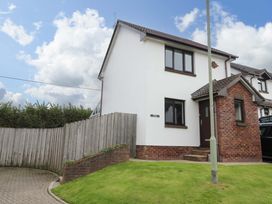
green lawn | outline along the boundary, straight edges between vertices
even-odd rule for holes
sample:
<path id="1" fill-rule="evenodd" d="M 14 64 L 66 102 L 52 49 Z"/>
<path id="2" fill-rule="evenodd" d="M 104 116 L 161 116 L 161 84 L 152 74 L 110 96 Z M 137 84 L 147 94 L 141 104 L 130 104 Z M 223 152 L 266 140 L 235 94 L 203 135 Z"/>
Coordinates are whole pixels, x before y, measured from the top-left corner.
<path id="1" fill-rule="evenodd" d="M 214 185 L 210 184 L 210 166 L 207 164 L 195 164 L 167 162 L 138 162 L 132 161 L 109 167 L 71 182 L 65 184 L 53 189 L 54 193 L 69 203 L 84 204 L 94 203 L 103 204 L 121 204 L 125 203 L 129 204 L 140 203 L 152 204 L 153 203 L 169 204 L 186 203 L 207 203 L 212 204 L 217 203 L 240 204 L 251 203 L 255 204 L 262 203 L 272 203 L 272 165 L 240 165 L 231 166 L 219 165 L 219 185 Z"/>

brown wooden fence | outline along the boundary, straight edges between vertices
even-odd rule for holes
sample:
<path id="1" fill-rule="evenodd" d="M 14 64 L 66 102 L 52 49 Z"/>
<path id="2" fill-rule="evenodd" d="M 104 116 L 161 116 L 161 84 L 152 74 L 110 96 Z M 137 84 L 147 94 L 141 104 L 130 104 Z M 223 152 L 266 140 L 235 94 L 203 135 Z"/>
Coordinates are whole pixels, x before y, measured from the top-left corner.
<path id="1" fill-rule="evenodd" d="M 61 128 L 44 129 L 0 128 L 0 166 L 8 166 L 29 167 L 46 169 L 60 173 L 61 173 L 64 165 L 64 162 L 68 160 L 77 160 L 89 155 L 94 154 L 105 148 L 119 144 L 129 144 L 131 157 L 135 157 L 136 147 L 136 114 L 118 113 L 112 113 L 100 117 L 96 117 L 82 121 L 68 124 Z"/>

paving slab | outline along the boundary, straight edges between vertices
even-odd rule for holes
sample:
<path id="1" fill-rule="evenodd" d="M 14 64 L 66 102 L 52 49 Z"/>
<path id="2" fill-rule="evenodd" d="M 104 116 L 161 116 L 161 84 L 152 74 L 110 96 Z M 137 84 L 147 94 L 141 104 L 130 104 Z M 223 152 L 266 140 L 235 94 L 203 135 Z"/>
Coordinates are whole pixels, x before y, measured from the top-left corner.
<path id="1" fill-rule="evenodd" d="M 35 169 L 22 168 L 18 168 L 0 167 L 0 204 L 61 204 L 47 193 L 47 189 L 51 182 L 57 179 L 56 175 L 48 171 Z"/>

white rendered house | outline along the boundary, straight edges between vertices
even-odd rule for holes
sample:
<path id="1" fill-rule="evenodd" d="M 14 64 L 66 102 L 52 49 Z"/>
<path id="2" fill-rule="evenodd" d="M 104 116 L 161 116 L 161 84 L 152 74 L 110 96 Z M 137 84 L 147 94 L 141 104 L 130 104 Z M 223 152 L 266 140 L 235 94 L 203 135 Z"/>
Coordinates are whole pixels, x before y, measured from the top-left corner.
<path id="1" fill-rule="evenodd" d="M 116 112 L 137 113 L 137 154 L 139 158 L 164 159 L 172 159 L 181 158 L 186 154 L 191 154 L 192 149 L 198 147 L 208 147 L 209 129 L 209 124 L 208 105 L 207 101 L 208 97 L 204 90 L 208 80 L 207 46 L 185 39 L 119 20 L 116 25 L 115 29 L 98 78 L 102 81 L 101 106 L 101 114 Z M 246 81 L 244 77 L 240 76 L 231 78 L 231 70 L 230 63 L 235 60 L 237 56 L 218 50 L 212 48 L 212 61 L 218 65 L 217 69 L 213 69 L 213 78 L 218 81 L 218 89 L 214 96 L 226 97 L 229 89 L 237 83 L 241 84 L 246 89 L 241 92 L 249 92 L 250 98 L 250 103 L 255 104 L 257 98 L 262 98 Z M 233 99 L 233 123 L 238 120 L 242 119 L 244 108 L 242 95 L 241 104 L 237 103 Z M 253 113 L 255 119 L 253 122 L 257 124 L 257 111 Z M 259 155 L 257 155 L 255 160 L 259 160 Z M 239 160 L 247 160 L 245 155 L 245 158 Z M 223 80 L 226 78 L 230 80 Z"/>

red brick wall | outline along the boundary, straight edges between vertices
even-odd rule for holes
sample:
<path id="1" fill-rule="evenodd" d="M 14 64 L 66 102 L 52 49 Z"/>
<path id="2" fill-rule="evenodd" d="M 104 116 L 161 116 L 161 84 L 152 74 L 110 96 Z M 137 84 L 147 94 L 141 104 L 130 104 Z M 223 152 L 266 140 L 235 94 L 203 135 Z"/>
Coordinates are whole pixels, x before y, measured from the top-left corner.
<path id="1" fill-rule="evenodd" d="M 192 150 L 194 147 L 173 146 L 153 146 L 137 145 L 136 148 L 136 156 L 138 159 L 155 160 L 174 160 L 183 159 L 184 154 L 189 154 Z"/>
<path id="2" fill-rule="evenodd" d="M 228 89 L 228 96 L 224 97 L 219 97 L 216 99 L 217 133 L 219 143 L 219 147 L 220 161 L 224 162 L 247 161 L 251 162 L 256 161 L 262 161 L 261 148 L 259 126 L 258 119 L 257 106 L 252 100 L 252 95 L 240 82 Z M 238 126 L 235 120 L 235 116 L 234 101 L 235 98 L 239 98 L 244 100 L 245 117 L 245 121 L 244 126 Z"/>
<path id="3" fill-rule="evenodd" d="M 79 177 L 96 171 L 106 167 L 110 165 L 126 161 L 128 161 L 130 153 L 129 149 L 127 145 L 123 145 L 115 148 L 110 151 L 104 152 L 99 153 L 93 156 L 87 157 L 76 161 L 71 164 L 66 164 L 64 168 L 63 177 L 63 182 L 66 182 L 74 179 Z"/>

